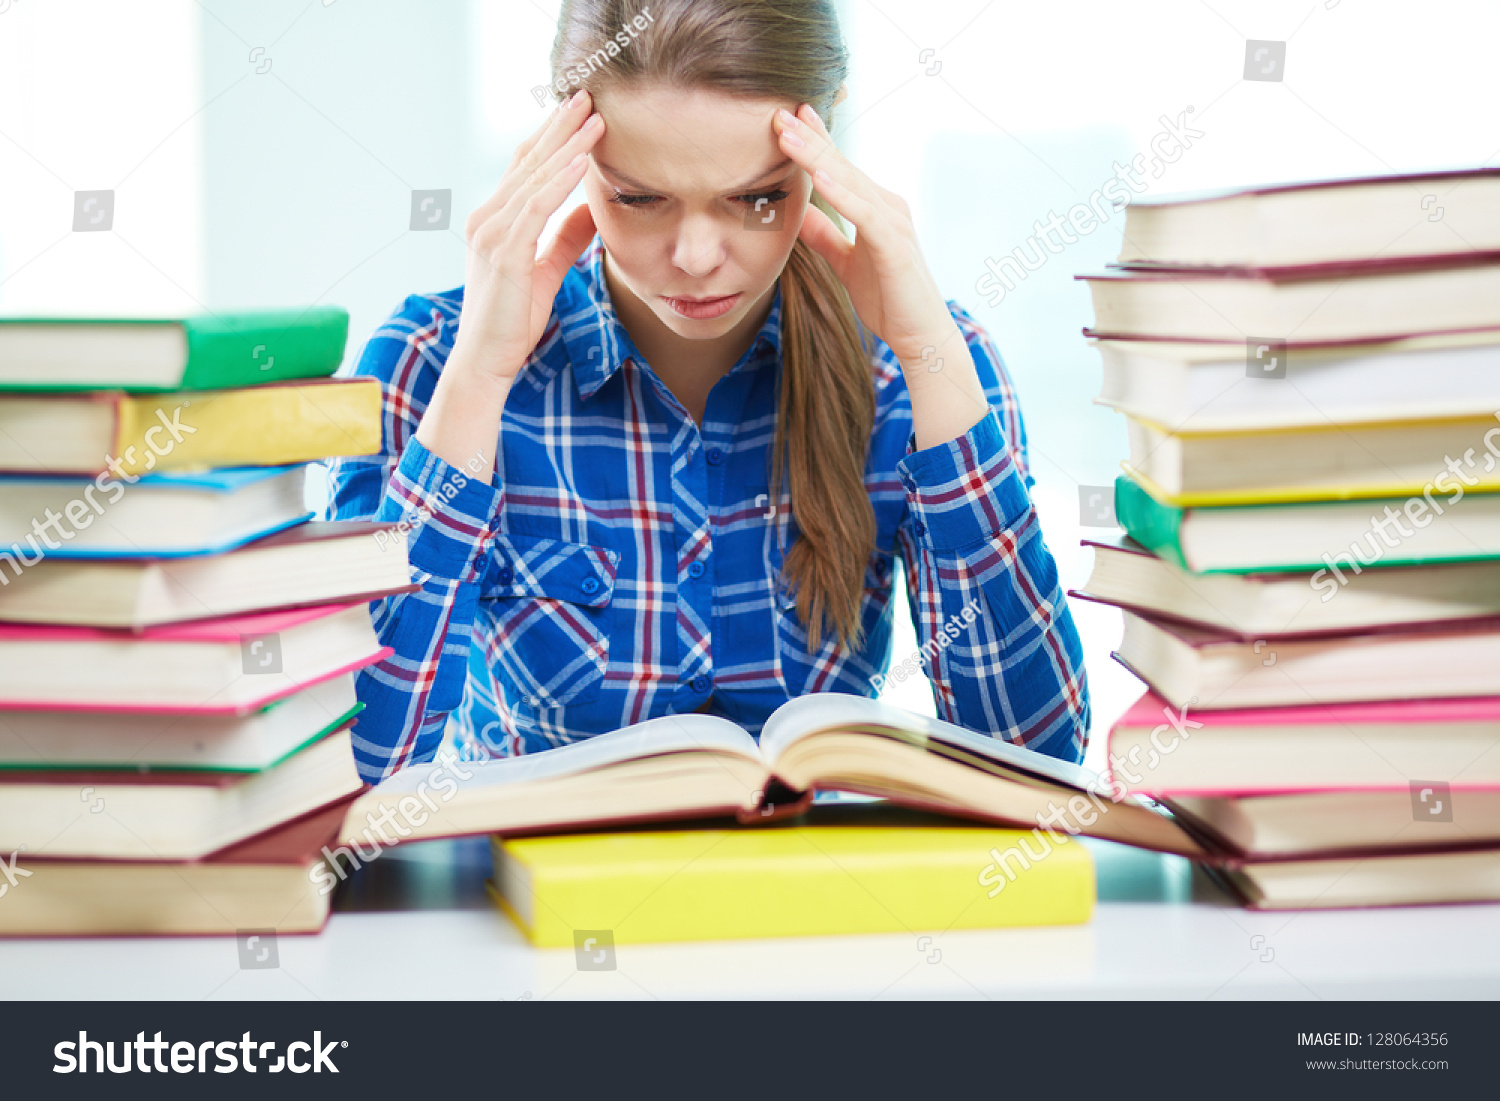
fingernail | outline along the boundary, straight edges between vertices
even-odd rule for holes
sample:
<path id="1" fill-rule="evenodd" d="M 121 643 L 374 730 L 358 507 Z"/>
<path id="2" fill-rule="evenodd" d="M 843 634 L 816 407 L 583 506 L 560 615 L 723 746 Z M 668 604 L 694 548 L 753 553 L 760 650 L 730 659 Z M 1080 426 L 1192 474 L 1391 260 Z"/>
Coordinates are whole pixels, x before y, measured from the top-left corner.
<path id="1" fill-rule="evenodd" d="M 789 129 L 782 131 L 781 136 L 782 140 L 790 147 L 803 147 L 806 143 L 796 134 Z"/>
<path id="2" fill-rule="evenodd" d="M 778 116 L 786 127 L 791 128 L 795 128 L 799 126 L 800 122 L 795 115 L 783 108 L 778 110 Z"/>
<path id="3" fill-rule="evenodd" d="M 579 89 L 570 97 L 565 105 L 568 108 L 576 106 L 581 99 L 584 89 Z"/>

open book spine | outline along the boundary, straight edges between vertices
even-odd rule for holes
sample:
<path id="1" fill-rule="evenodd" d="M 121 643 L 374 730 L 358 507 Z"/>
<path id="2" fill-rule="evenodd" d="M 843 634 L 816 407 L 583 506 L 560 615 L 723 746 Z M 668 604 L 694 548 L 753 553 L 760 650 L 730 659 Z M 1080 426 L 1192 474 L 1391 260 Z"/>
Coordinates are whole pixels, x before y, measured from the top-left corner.
<path id="1" fill-rule="evenodd" d="M 816 792 L 813 788 L 799 791 L 773 778 L 761 793 L 759 802 L 755 806 L 738 808 L 735 813 L 736 820 L 742 825 L 753 825 L 779 822 L 798 817 L 812 807 Z"/>

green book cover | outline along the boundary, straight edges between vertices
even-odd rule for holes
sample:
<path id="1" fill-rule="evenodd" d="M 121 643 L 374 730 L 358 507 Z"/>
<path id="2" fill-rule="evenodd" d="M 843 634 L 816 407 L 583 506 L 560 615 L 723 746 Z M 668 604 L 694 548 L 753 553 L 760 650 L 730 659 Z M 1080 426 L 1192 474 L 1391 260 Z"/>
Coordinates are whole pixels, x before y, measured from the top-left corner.
<path id="1" fill-rule="evenodd" d="M 146 392 L 225 389 L 332 375 L 342 361 L 348 334 L 348 313 L 340 307 L 318 306 L 306 308 L 206 314 L 175 318 L 84 318 L 0 317 L 0 388 L 19 390 L 75 390 L 107 388 Z M 183 339 L 155 339 L 163 329 L 178 329 Z"/>
<path id="2" fill-rule="evenodd" d="M 1154 553 L 1184 569 L 1188 568 L 1180 543 L 1180 529 L 1185 510 L 1158 501 L 1128 476 L 1122 474 L 1117 476 L 1115 487 L 1115 508 L 1117 520 L 1131 538 Z"/>
<path id="3" fill-rule="evenodd" d="M 1185 508 L 1161 502 L 1126 474 L 1117 476 L 1115 488 L 1116 519 L 1131 538 L 1160 557 L 1188 571 L 1201 574 L 1313 573 L 1326 568 L 1326 562 L 1316 557 L 1299 563 L 1259 563 L 1249 566 L 1208 567 L 1195 570 L 1188 564 L 1181 540 L 1181 527 L 1190 514 L 1233 513 L 1255 510 L 1261 514 L 1267 537 L 1272 539 L 1276 524 L 1288 510 L 1318 509 L 1346 505 L 1345 501 L 1302 501 L 1273 504 L 1240 505 Z M 1477 554 L 1417 555 L 1404 548 L 1369 561 L 1361 551 L 1360 559 L 1365 569 L 1482 561 L 1500 561 L 1500 557 L 1476 546 Z M 1406 500 L 1401 498 L 1381 498 L 1364 501 L 1371 506 L 1372 524 L 1379 513 L 1378 505 L 1402 506 Z M 1347 545 L 1326 547 L 1329 554 L 1345 553 Z M 1369 534 L 1368 552 L 1376 551 L 1374 533 Z"/>
<path id="4" fill-rule="evenodd" d="M 348 724 L 366 708 L 362 701 L 357 703 L 306 738 L 278 756 L 259 765 L 228 764 L 178 763 L 144 765 L 138 759 L 126 763 L 93 761 L 69 762 L 48 761 L 36 762 L 13 761 L 0 764 L 0 783 L 8 772 L 80 772 L 119 773 L 123 776 L 137 775 L 143 772 L 170 772 L 261 774 L 268 771 Z M 287 699 L 273 701 L 262 710 L 267 711 L 285 704 Z"/>

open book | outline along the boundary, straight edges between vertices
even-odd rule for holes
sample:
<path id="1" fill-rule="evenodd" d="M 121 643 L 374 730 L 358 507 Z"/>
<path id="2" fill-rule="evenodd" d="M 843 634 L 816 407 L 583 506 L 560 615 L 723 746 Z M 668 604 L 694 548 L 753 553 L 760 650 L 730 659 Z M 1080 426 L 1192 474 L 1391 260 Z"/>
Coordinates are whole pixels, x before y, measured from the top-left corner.
<path id="1" fill-rule="evenodd" d="M 719 717 L 695 713 L 658 717 L 541 754 L 476 762 L 437 762 L 407 767 L 357 798 L 346 817 L 340 842 L 374 843 L 488 833 L 543 833 L 634 822 L 733 815 L 744 823 L 784 817 L 807 807 L 816 789 L 882 797 L 901 805 L 1021 828 L 1038 827 L 1090 835 L 1181 855 L 1204 856 L 1204 849 L 1172 820 L 1130 795 L 1115 801 L 1109 788 L 1084 768 L 874 700 L 841 693 L 816 693 L 788 701 L 769 716 L 758 743 L 741 727 Z"/>

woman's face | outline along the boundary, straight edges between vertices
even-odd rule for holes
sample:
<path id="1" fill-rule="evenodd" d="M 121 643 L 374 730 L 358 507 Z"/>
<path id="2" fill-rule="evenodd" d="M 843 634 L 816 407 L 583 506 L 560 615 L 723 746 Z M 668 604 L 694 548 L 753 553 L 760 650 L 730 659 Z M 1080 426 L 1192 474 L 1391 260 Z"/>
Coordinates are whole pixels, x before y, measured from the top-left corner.
<path id="1" fill-rule="evenodd" d="M 810 177 L 782 154 L 771 120 L 779 106 L 795 111 L 797 104 L 733 96 L 709 90 L 686 91 L 653 84 L 612 90 L 596 102 L 607 125 L 583 180 L 588 202 L 609 256 L 612 273 L 673 332 L 687 339 L 711 339 L 731 332 L 770 293 L 795 243 L 811 191 Z"/>

